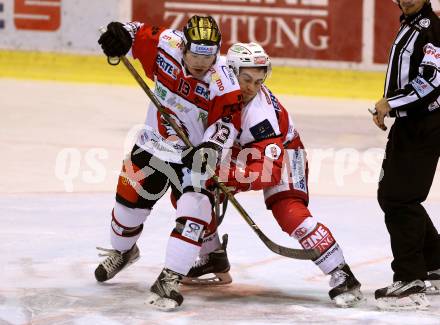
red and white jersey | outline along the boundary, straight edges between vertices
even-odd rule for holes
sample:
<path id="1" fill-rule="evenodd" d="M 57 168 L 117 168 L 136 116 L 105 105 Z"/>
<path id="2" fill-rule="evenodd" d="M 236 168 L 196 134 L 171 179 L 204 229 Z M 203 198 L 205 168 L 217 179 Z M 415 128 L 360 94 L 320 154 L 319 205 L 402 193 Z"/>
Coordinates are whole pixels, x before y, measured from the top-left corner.
<path id="1" fill-rule="evenodd" d="M 246 179 L 251 179 L 251 173 L 259 176 L 252 180 L 249 189 L 257 190 L 278 184 L 281 178 L 282 165 L 286 146 L 288 148 L 297 141 L 300 141 L 292 120 L 287 111 L 264 84 L 255 97 L 242 109 L 241 132 L 237 139 L 238 147 L 240 148 L 240 152 L 234 151 L 232 155 L 237 164 L 230 169 L 229 177 L 235 177 L 236 180 L 241 182 L 237 174 L 236 169 L 240 169 L 240 175 Z"/>
<path id="2" fill-rule="evenodd" d="M 240 111 L 242 106 L 240 88 L 235 76 L 227 66 L 225 58 L 218 56 L 215 63 L 202 80 L 196 79 L 187 72 L 183 64 L 183 36 L 181 31 L 148 26 L 140 24 L 133 43 L 132 50 L 133 57 L 139 59 L 148 78 L 155 82 L 155 95 L 162 105 L 172 116 L 187 135 L 191 143 L 195 146 L 205 141 L 210 141 L 224 148 L 228 148 L 232 146 L 240 128 Z M 165 161 L 180 163 L 181 153 L 186 147 L 173 130 L 162 117 L 154 105 L 150 104 L 147 116 L 145 128 L 138 137 L 137 144 L 145 150 Z"/>
<path id="3" fill-rule="evenodd" d="M 253 99 L 242 109 L 241 130 L 240 136 L 237 140 L 241 147 L 245 147 L 252 143 L 268 139 L 279 137 L 284 145 L 292 141 L 298 135 L 295 129 L 292 119 L 285 108 L 281 104 L 278 100 L 266 86 L 262 85 L 261 89 Z"/>

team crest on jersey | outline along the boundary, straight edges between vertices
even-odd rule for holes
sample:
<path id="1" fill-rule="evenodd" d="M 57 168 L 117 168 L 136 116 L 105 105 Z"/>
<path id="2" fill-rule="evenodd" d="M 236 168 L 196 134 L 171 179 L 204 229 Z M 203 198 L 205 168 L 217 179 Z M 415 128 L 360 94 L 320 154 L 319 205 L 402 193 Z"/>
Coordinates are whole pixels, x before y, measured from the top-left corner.
<path id="1" fill-rule="evenodd" d="M 273 160 L 277 160 L 280 156 L 282 151 L 280 147 L 276 144 L 270 144 L 266 146 L 265 151 L 265 156 Z"/>
<path id="2" fill-rule="evenodd" d="M 165 119 L 159 111 L 157 111 L 157 115 L 159 123 L 158 128 L 160 135 L 169 141 L 173 141 L 178 142 L 179 138 L 176 132 L 169 122 Z M 182 130 L 184 134 L 185 134 L 188 138 L 189 134 L 187 127 L 170 109 L 166 108 L 166 112 L 169 114 L 170 118 L 174 120 L 174 121 Z"/>
<path id="3" fill-rule="evenodd" d="M 426 18 L 423 18 L 425 19 L 421 19 L 419 22 L 419 25 L 424 28 L 428 28 L 429 27 L 431 22 L 430 23 L 430 19 Z"/>
<path id="4" fill-rule="evenodd" d="M 160 53 L 157 57 L 156 61 L 161 70 L 162 70 L 168 75 L 174 79 L 176 80 L 180 72 L 180 69 L 170 60 L 164 56 Z"/>
<path id="5" fill-rule="evenodd" d="M 197 84 L 195 89 L 195 93 L 199 96 L 207 100 L 209 100 L 209 94 L 210 96 L 209 90 L 204 84 L 198 83 Z"/>

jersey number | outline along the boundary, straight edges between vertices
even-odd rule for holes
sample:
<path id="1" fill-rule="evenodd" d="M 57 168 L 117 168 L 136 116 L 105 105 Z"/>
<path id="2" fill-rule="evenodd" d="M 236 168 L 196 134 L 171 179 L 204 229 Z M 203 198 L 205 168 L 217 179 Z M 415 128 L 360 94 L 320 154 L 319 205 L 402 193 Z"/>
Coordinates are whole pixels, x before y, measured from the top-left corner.
<path id="1" fill-rule="evenodd" d="M 211 137 L 211 139 L 219 143 L 224 144 L 225 144 L 231 132 L 229 127 L 221 123 L 216 123 L 215 125 L 216 129 L 214 134 Z"/>
<path id="2" fill-rule="evenodd" d="M 189 83 L 188 83 L 182 79 L 180 79 L 178 90 L 179 92 L 185 96 L 188 96 L 190 92 L 191 88 Z"/>

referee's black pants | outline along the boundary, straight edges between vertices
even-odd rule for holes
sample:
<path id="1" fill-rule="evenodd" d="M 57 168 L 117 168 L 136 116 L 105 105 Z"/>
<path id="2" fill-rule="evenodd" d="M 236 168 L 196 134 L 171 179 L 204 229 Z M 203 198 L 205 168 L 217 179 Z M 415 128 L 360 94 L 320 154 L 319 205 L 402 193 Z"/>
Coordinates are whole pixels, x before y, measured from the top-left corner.
<path id="1" fill-rule="evenodd" d="M 434 177 L 440 153 L 440 111 L 423 117 L 413 117 L 397 118 L 389 133 L 385 156 L 382 166 L 382 178 L 379 183 L 378 194 L 378 201 L 385 214 L 385 221 L 390 237 L 392 250 L 394 259 L 391 265 L 394 275 L 394 281 L 411 281 L 417 279 L 425 280 L 428 272 L 440 268 L 440 237 L 428 214 L 422 205 L 429 193 Z"/>

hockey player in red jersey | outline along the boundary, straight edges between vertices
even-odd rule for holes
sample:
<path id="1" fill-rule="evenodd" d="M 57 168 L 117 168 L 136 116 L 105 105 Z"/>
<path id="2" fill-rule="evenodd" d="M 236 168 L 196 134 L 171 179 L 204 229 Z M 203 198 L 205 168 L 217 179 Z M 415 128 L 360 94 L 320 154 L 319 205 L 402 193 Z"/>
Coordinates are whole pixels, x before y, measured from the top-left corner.
<path id="1" fill-rule="evenodd" d="M 271 70 L 270 59 L 261 46 L 255 43 L 237 43 L 230 48 L 227 55 L 227 62 L 237 76 L 243 96 L 244 105 L 241 124 L 242 128 L 237 144 L 241 151 L 234 154 L 231 165 L 219 168 L 218 175 L 225 185 L 238 191 L 263 190 L 266 206 L 271 210 L 281 229 L 300 243 L 303 248 L 318 248 L 322 255 L 313 262 L 325 273 L 331 275 L 330 284 L 332 288 L 329 292 L 330 297 L 339 306 L 345 307 L 352 306 L 362 299 L 359 283 L 346 263 L 341 249 L 328 228 L 313 217 L 307 206 L 309 199 L 307 179 L 308 170 L 304 148 L 299 135 L 296 131 L 292 120 L 284 107 L 263 83 Z M 222 246 L 218 237 L 215 224 L 211 224 L 211 233 L 206 235 L 200 257 L 185 279 L 184 283 L 211 283 L 220 284 L 230 282 L 229 263 L 227 259 L 225 238 Z M 214 277 L 207 280 L 198 277 L 214 272 Z"/>
<path id="2" fill-rule="evenodd" d="M 178 288 L 182 276 L 187 274 L 199 254 L 204 230 L 211 221 L 212 198 L 201 182 L 193 182 L 200 173 L 201 160 L 205 158 L 205 152 L 215 157 L 204 162 L 215 164 L 218 153 L 232 145 L 240 127 L 241 94 L 237 80 L 227 67 L 224 57 L 220 57 L 221 33 L 213 17 L 192 16 L 182 31 L 149 26 L 138 22 L 125 23 L 111 22 L 98 41 L 107 57 L 117 57 L 127 54 L 131 48 L 134 58 L 139 59 L 147 77 L 155 82 L 155 93 L 158 100 L 184 131 L 195 148 L 189 150 L 171 127 L 163 119 L 154 105 L 150 104 L 144 129 L 140 132 L 130 156 L 124 162 L 117 186 L 116 200 L 112 215 L 110 238 L 113 249 L 105 250 L 107 258 L 95 269 L 95 277 L 99 282 L 107 281 L 139 258 L 139 250 L 136 243 L 143 229 L 143 225 L 155 204 L 170 186 L 177 202 L 176 225 L 169 238 L 166 254 L 165 267 L 152 287 L 147 302 L 157 308 L 172 309 L 180 305 L 183 300 Z"/>

